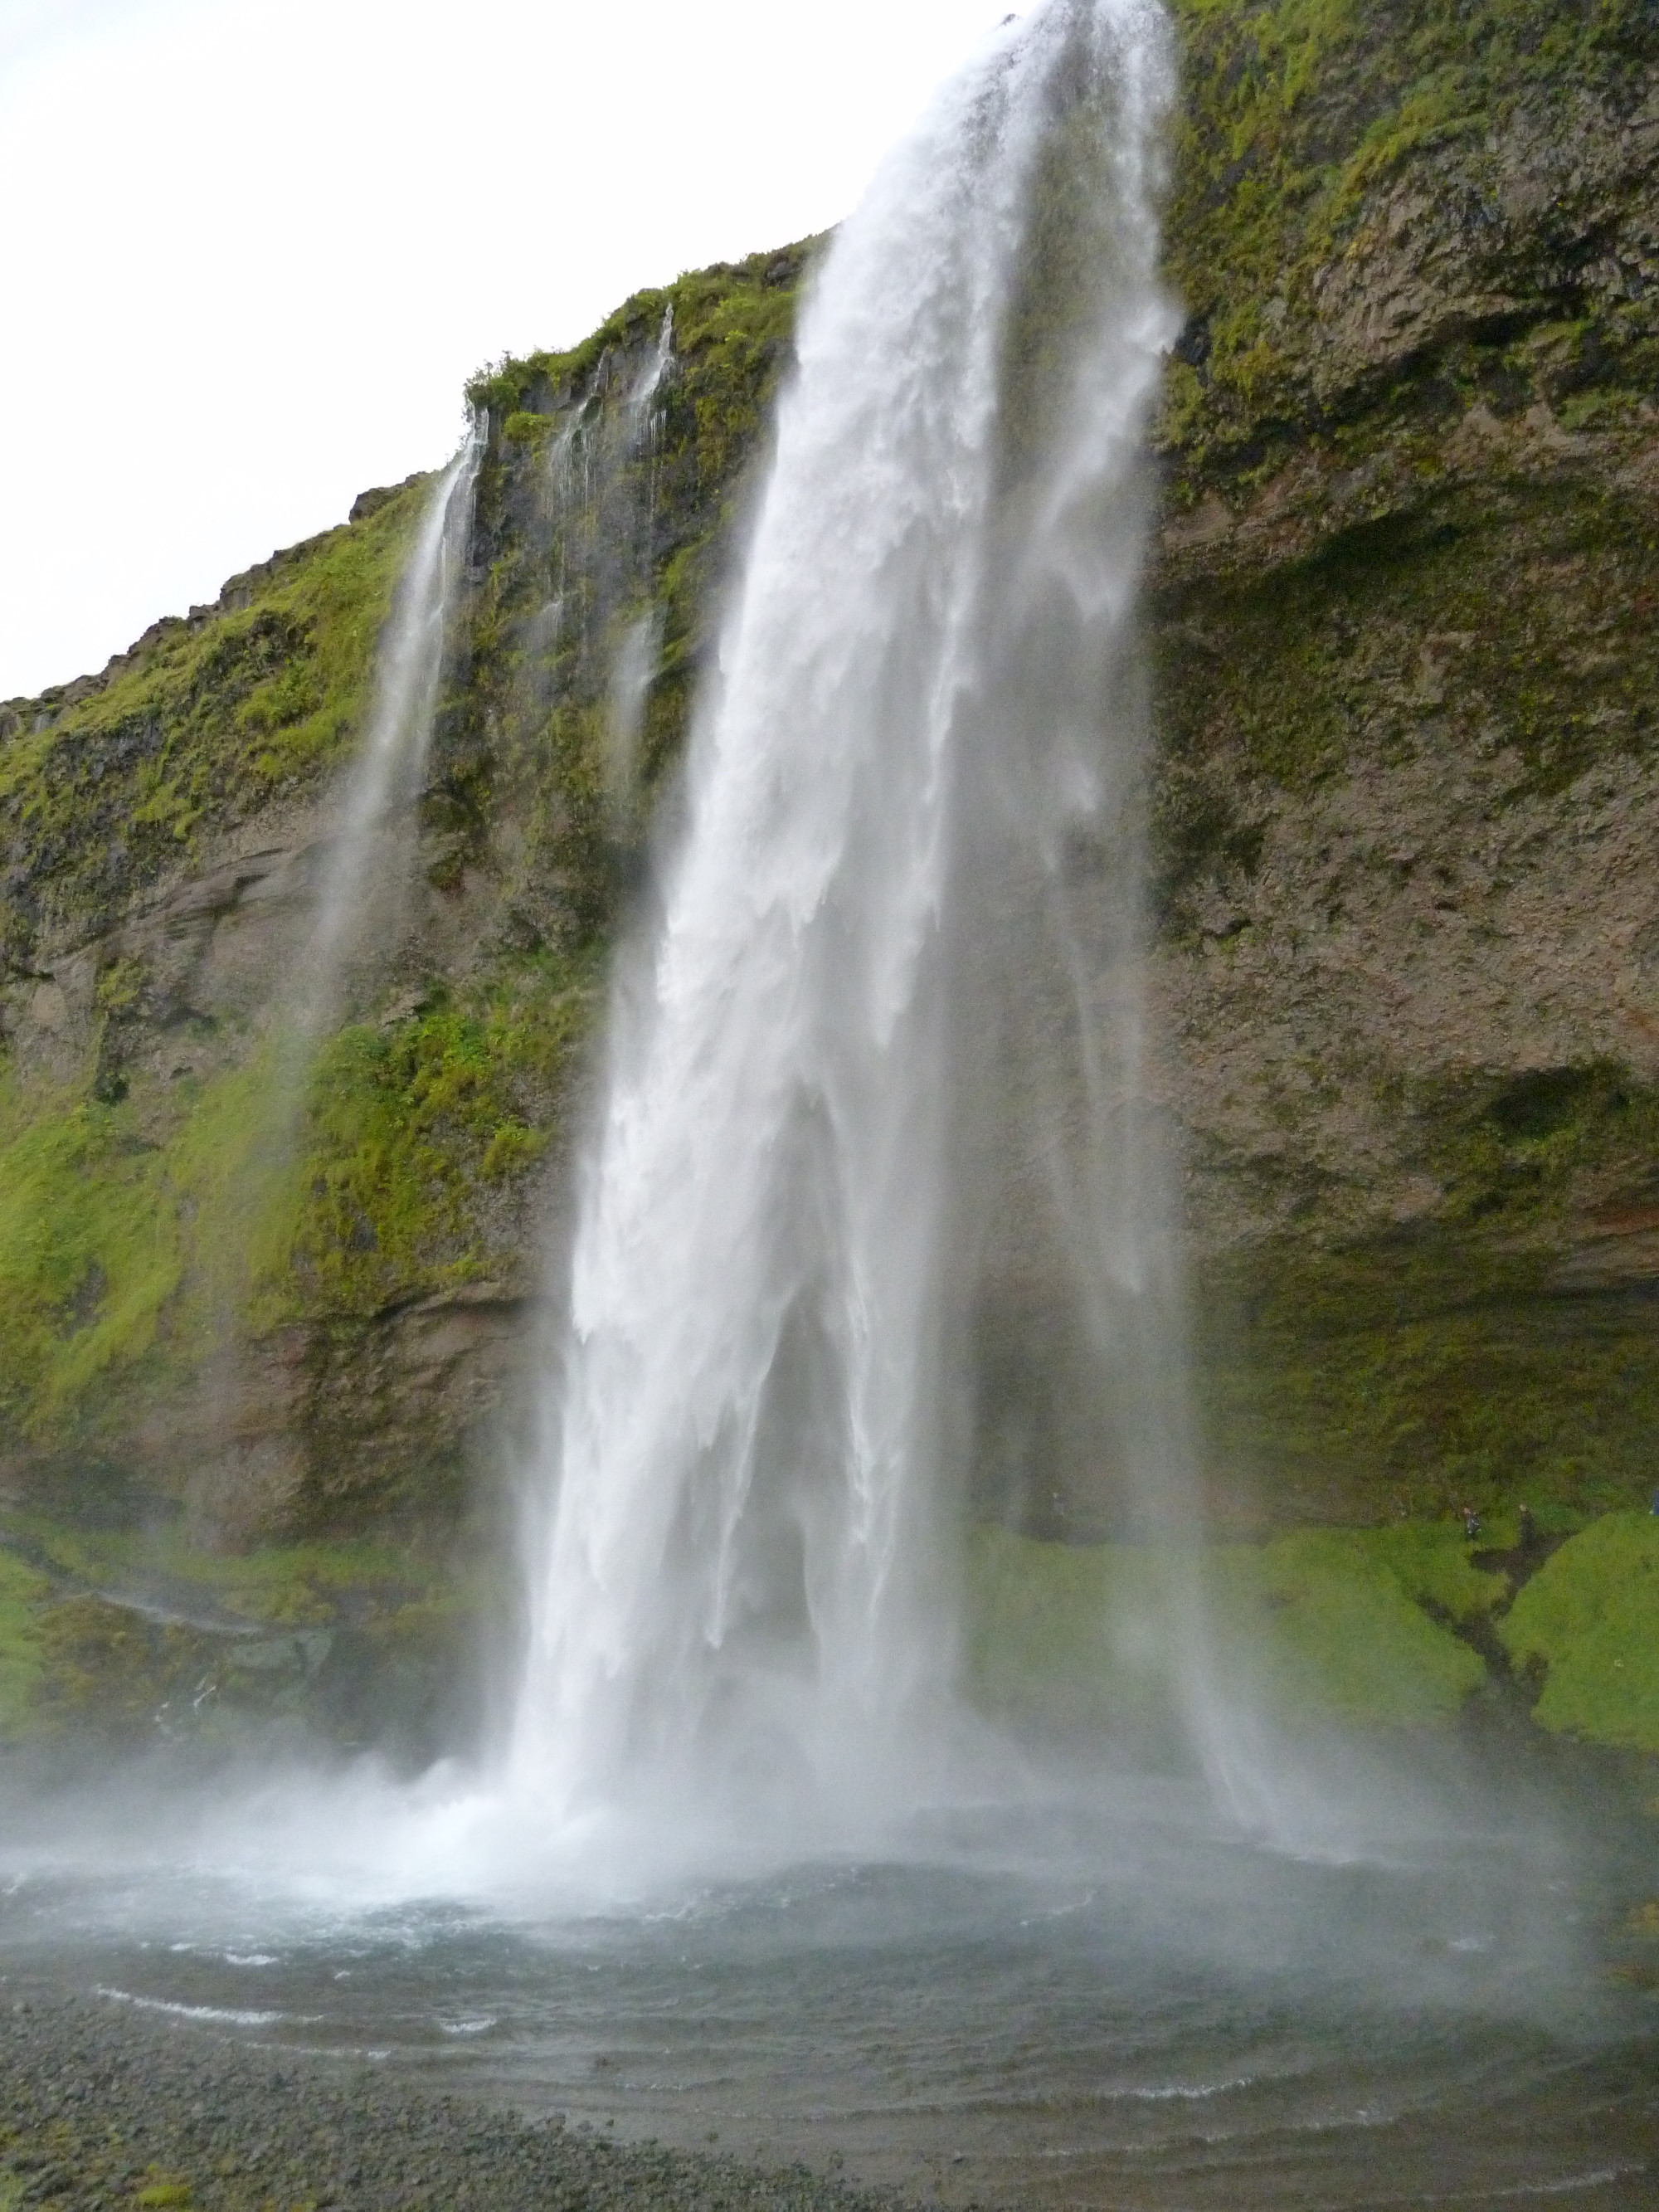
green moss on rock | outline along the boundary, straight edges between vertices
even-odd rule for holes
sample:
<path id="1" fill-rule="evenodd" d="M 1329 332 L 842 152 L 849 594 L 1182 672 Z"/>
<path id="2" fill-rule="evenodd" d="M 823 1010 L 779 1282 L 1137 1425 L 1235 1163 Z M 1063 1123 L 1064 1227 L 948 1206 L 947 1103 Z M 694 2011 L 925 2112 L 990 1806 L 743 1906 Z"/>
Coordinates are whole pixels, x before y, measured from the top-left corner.
<path id="1" fill-rule="evenodd" d="M 480 1279 L 504 1263 L 517 1264 L 515 1212 L 505 1224 L 492 1224 L 489 1212 L 501 1188 L 532 1171 L 550 1139 L 540 1122 L 590 1024 L 599 978 L 593 962 L 548 952 L 500 969 L 487 985 L 456 995 L 437 988 L 422 1008 L 389 1026 L 349 1025 L 330 1039 L 312 1074 L 299 1157 L 267 1202 L 254 1260 L 254 1324 L 268 1328 L 297 1316 L 371 1315 L 397 1302 Z"/>
<path id="2" fill-rule="evenodd" d="M 1385 356 L 1342 392 L 1332 390 L 1316 329 L 1332 272 L 1371 242 L 1365 226 L 1402 177 L 1443 171 L 1438 219 L 1480 262 L 1482 227 L 1499 198 L 1504 135 L 1541 125 L 1534 166 L 1572 132 L 1565 92 L 1583 106 L 1629 104 L 1659 49 L 1659 27 L 1641 0 L 1472 0 L 1454 9 L 1425 0 L 1361 6 L 1353 0 L 1175 0 L 1182 88 L 1168 222 L 1170 275 L 1190 313 L 1183 374 L 1172 382 L 1162 432 L 1182 503 L 1196 502 L 1207 485 L 1249 479 L 1309 434 L 1330 432 L 1384 394 L 1400 364 Z M 1571 157 L 1561 162 L 1554 228 L 1572 256 L 1576 217 L 1591 216 L 1596 188 Z M 1653 337 L 1650 311 L 1607 314 L 1609 348 L 1639 384 L 1641 347 Z M 1558 319 L 1534 269 L 1533 295 L 1492 306 L 1492 331 Z"/>
<path id="3" fill-rule="evenodd" d="M 159 623 L 103 674 L 0 712 L 0 817 L 8 870 L 0 893 L 0 960 L 24 958 L 44 925 L 78 917 L 94 926 L 147 880 L 188 857 L 203 830 L 307 781 L 337 762 L 366 723 L 375 647 L 424 495 L 424 479 L 415 479 L 362 521 L 307 541 L 228 584 L 216 605 Z"/>
<path id="4" fill-rule="evenodd" d="M 142 1133 L 130 1105 L 31 1092 L 0 1079 L 0 1316 L 10 1351 L 0 1376 L 0 1434 L 48 1444 L 120 1432 L 154 1391 L 196 1368 L 228 1304 L 246 1297 L 250 1193 L 258 1191 L 261 1148 L 270 1139 L 269 1056 L 257 1054 L 248 1066 L 187 1091 L 162 1137 Z"/>
<path id="5" fill-rule="evenodd" d="M 478 1546 L 355 1541 L 263 1547 L 238 1556 L 203 1551 L 179 1525 L 131 1529 L 70 1527 L 37 1513 L 9 1515 L 0 1530 L 0 1746 L 73 1748 L 92 1740 L 126 1752 L 166 1743 L 210 1749 L 272 1728 L 349 1742 L 382 1741 L 417 1758 L 431 1757 L 468 1703 L 486 1615 L 501 1611 L 499 1568 Z"/>

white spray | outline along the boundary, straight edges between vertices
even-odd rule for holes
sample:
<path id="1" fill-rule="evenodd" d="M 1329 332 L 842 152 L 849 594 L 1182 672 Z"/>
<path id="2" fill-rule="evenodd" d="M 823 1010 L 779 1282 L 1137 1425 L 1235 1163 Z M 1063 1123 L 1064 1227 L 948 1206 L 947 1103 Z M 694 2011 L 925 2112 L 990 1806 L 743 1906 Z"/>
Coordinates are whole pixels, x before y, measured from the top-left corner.
<path id="1" fill-rule="evenodd" d="M 686 838 L 665 886 L 657 943 L 617 989 L 609 1085 L 574 1243 L 567 1355 L 550 1391 L 527 1658 L 511 1752 L 512 1787 L 570 1814 L 627 1799 L 789 1801 L 819 1826 L 850 1804 L 915 1805 L 935 1785 L 958 1674 L 957 1553 L 968 1474 L 991 1418 L 976 1392 L 975 1329 L 1011 1285 L 1054 1281 L 1113 1399 L 1096 1451 L 1127 1516 L 1179 1510 L 1182 1478 L 1161 1188 L 1138 1115 L 1142 711 L 1132 628 L 1144 547 L 1143 428 L 1176 319 L 1157 280 L 1158 137 L 1170 86 L 1163 17 L 1136 0 L 1052 0 L 1000 38 L 890 160 L 828 256 L 804 316 L 770 475 L 692 747 Z"/>

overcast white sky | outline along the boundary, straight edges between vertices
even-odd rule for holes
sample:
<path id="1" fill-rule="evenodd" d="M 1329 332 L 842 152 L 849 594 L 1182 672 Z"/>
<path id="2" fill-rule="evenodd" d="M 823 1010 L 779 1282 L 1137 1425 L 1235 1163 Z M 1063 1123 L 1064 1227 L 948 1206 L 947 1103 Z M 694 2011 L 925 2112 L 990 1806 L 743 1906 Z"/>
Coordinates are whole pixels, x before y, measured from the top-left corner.
<path id="1" fill-rule="evenodd" d="M 884 147 L 991 26 L 1026 0 L 0 0 L 0 410 L 9 447 L 0 484 L 0 700 L 98 668 L 157 617 L 212 597 L 226 575 L 343 518 L 356 491 L 441 462 L 460 434 L 463 380 L 487 358 L 574 342 L 632 290 L 828 227 L 852 204 Z"/>

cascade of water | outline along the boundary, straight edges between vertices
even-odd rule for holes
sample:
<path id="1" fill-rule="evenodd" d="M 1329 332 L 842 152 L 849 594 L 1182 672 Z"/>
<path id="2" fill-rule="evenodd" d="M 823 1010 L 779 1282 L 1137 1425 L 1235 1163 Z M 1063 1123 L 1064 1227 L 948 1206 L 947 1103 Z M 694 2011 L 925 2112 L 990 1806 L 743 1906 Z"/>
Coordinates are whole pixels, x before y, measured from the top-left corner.
<path id="1" fill-rule="evenodd" d="M 574 410 L 551 444 L 545 483 L 545 522 L 553 550 L 550 647 L 574 632 L 578 648 L 577 687 L 592 699 L 617 686 L 618 660 L 628 653 L 641 594 L 648 586 L 652 563 L 658 397 L 673 363 L 672 307 L 665 308 L 656 344 L 625 391 L 607 400 L 603 378 Z M 626 621 L 620 641 L 612 634 L 618 619 Z"/>
<path id="2" fill-rule="evenodd" d="M 477 414 L 466 439 L 434 487 L 400 584 L 392 620 L 383 641 L 369 729 L 343 797 L 337 830 L 325 857 L 299 1012 L 302 1032 L 313 1037 L 325 1030 L 337 1014 L 346 975 L 372 933 L 381 945 L 397 937 L 397 911 L 407 880 L 411 808 L 422 787 L 435 710 L 447 626 L 456 580 L 465 573 L 471 543 L 476 480 L 488 437 L 488 414 Z"/>
<path id="3" fill-rule="evenodd" d="M 955 1545 L 974 1479 L 1030 1520 L 1030 1480 L 1006 1479 L 1012 1419 L 987 1346 L 1060 1322 L 1066 1354 L 1024 1385 L 1106 1516 L 1143 1522 L 1178 1510 L 1182 1463 L 1162 1188 L 1138 1101 L 1142 706 L 1133 626 L 1145 531 L 1140 434 L 1176 320 L 1157 282 L 1158 137 L 1170 85 L 1164 20 L 1142 0 L 1052 0 L 1002 33 L 890 161 L 830 252 L 799 327 L 798 374 L 781 404 L 775 459 L 692 744 L 686 836 L 664 887 L 657 940 L 617 984 L 609 1083 L 574 1247 L 567 1355 L 550 1389 L 532 1559 L 532 1632 L 510 1753 L 514 1786 L 574 1811 L 644 1790 L 785 1788 L 820 1807 L 920 1791 L 958 1672 Z"/>
<path id="4" fill-rule="evenodd" d="M 629 441 L 636 444 L 649 418 L 649 413 L 672 357 L 673 333 L 672 304 L 665 307 L 655 350 L 641 374 L 629 399 Z"/>
<path id="5" fill-rule="evenodd" d="M 364 743 L 351 764 L 337 803 L 335 834 L 321 851 L 315 909 L 291 987 L 280 1000 L 253 1141 L 242 1170 L 242 1200 L 250 1224 L 258 1220 L 295 1164 L 307 1089 L 319 1045 L 362 990 L 363 969 L 385 961 L 403 941 L 416 830 L 415 807 L 424 778 L 455 584 L 465 569 L 471 532 L 473 491 L 489 429 L 482 414 L 428 497 L 380 646 L 374 702 Z M 240 1327 L 246 1279 L 234 1273 L 220 1285 L 213 1339 L 199 1382 L 207 1423 L 213 1431 L 229 1437 L 233 1465 L 247 1451 L 257 1465 L 265 1445 L 258 1418 L 245 1442 L 240 1429 L 251 1375 Z"/>
<path id="6" fill-rule="evenodd" d="M 638 781 L 639 758 L 647 701 L 660 653 L 662 620 L 660 610 L 653 607 L 628 625 L 615 652 L 611 676 L 608 736 L 607 778 L 609 800 L 617 818 L 624 821 L 634 800 Z"/>

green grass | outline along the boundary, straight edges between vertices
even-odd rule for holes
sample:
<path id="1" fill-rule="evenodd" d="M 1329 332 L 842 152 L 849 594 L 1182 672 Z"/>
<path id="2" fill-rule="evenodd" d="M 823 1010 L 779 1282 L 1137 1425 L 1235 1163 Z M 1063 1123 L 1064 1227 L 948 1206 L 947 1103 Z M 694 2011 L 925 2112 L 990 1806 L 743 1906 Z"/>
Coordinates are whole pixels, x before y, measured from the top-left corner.
<path id="1" fill-rule="evenodd" d="M 142 1135 L 132 1105 L 25 1089 L 0 1077 L 0 1330 L 9 1351 L 0 1373 L 0 1429 L 45 1444 L 120 1432 L 149 1392 L 189 1379 L 230 1317 L 257 1332 L 293 1319 L 358 1316 L 479 1278 L 516 1260 L 509 1191 L 532 1174 L 549 1139 L 570 1057 L 590 1023 L 599 978 L 593 959 L 545 954 L 503 967 L 459 999 L 436 990 L 429 1005 L 387 1030 L 354 1024 L 328 1041 L 308 1080 L 297 1153 L 284 1154 L 284 1039 L 269 1036 L 240 1070 L 175 1087 L 167 1122 Z"/>
<path id="2" fill-rule="evenodd" d="M 1460 1521 L 1406 1522 L 1379 1528 L 1306 1533 L 1309 1540 L 1316 1534 L 1334 1559 L 1362 1561 L 1366 1571 L 1385 1573 L 1415 1604 L 1428 1605 L 1461 1625 L 1490 1613 L 1508 1594 L 1505 1577 L 1474 1567 Z M 1507 1531 L 1486 1530 L 1482 1541 L 1498 1541 Z"/>
<path id="3" fill-rule="evenodd" d="M 45 1670 L 39 1613 L 41 1603 L 50 1594 L 51 1583 L 36 1571 L 0 1550 L 0 1742 L 23 1733 Z"/>
<path id="4" fill-rule="evenodd" d="M 8 1347 L 0 1382 L 0 1419 L 30 1435 L 49 1429 L 110 1367 L 129 1368 L 151 1351 L 161 1311 L 179 1285 L 183 1264 L 175 1207 L 164 1201 L 157 1157 L 134 1148 L 120 1113 L 88 1101 L 23 1118 L 0 1143 L 0 1325 Z"/>
<path id="5" fill-rule="evenodd" d="M 255 1166 L 270 1134 L 269 1055 L 258 1053 L 250 1065 L 199 1086 L 183 1086 L 172 1127 L 159 1139 L 141 1135 L 130 1107 L 26 1091 L 0 1078 L 0 1325 L 9 1352 L 0 1379 L 0 1424 L 35 1441 L 76 1435 L 98 1403 L 197 1359 L 223 1310 L 246 1291 L 248 1224 L 262 1183 Z M 132 1401 L 112 1418 L 131 1419 Z"/>
<path id="6" fill-rule="evenodd" d="M 1180 1639 L 1194 1632 L 1200 1606 L 1229 1677 L 1249 1681 L 1284 1719 L 1396 1727 L 1443 1726 L 1486 1678 L 1483 1661 L 1417 1601 L 1426 1597 L 1462 1619 L 1491 1607 L 1505 1585 L 1469 1566 L 1459 1530 L 1450 1527 L 1410 1527 L 1377 1531 L 1302 1530 L 1262 1545 L 1064 1547 L 981 1529 L 969 1545 L 969 1678 L 976 1698 L 989 1709 L 1067 1729 L 1143 1726 L 1169 1709 Z"/>
<path id="7" fill-rule="evenodd" d="M 148 2179 L 136 2192 L 132 2201 L 141 2212 L 184 2212 L 195 2202 L 192 2185 L 186 2179 L 161 2174 L 152 2168 L 155 2178 Z"/>
<path id="8" fill-rule="evenodd" d="M 68 706 L 50 692 L 39 705 L 56 718 L 41 732 L 27 724 L 0 739 L 0 811 L 9 868 L 27 879 L 34 905 L 94 918 L 160 868 L 190 853 L 203 827 L 304 782 L 333 765 L 366 723 L 376 645 L 426 493 L 423 482 L 400 491 L 367 518 L 276 556 L 249 588 L 249 605 L 194 625 L 169 620 L 102 689 Z M 0 907 L 0 946 L 24 952 L 33 935 L 27 906 L 9 896 Z"/>
<path id="9" fill-rule="evenodd" d="M 1420 1727 L 1451 1721 L 1487 1675 L 1480 1656 L 1422 1610 L 1417 1597 L 1443 1590 L 1455 1595 L 1466 1613 L 1479 1609 L 1503 1588 L 1496 1577 L 1465 1579 L 1452 1532 L 1305 1529 L 1260 1547 L 1217 1546 L 1206 1559 L 1206 1578 L 1216 1609 L 1218 1643 L 1234 1667 L 1258 1680 L 1273 1706 L 1288 1717 L 1318 1717 L 1369 1726 Z"/>
<path id="10" fill-rule="evenodd" d="M 1524 1586 L 1507 1614 L 1497 1612 L 1509 1591 L 1506 1578 L 1474 1568 L 1459 1524 L 1417 1522 L 1376 1529 L 1303 1528 L 1261 1545 L 1064 1547 L 980 1529 L 969 1546 L 969 1681 L 988 1710 L 1072 1730 L 1144 1725 L 1169 1708 L 1180 1638 L 1190 1634 L 1201 1591 L 1212 1644 L 1228 1680 L 1250 1686 L 1284 1721 L 1395 1728 L 1443 1727 L 1488 1677 L 1481 1657 L 1443 1623 L 1497 1613 L 1496 1631 L 1518 1671 L 1543 1676 L 1534 1718 L 1545 1728 L 1609 1747 L 1659 1753 L 1659 1518 L 1627 1510 L 1606 1515 L 1571 1537 Z M 1492 1528 L 1492 1540 L 1512 1540 L 1515 1530 Z"/>
<path id="11" fill-rule="evenodd" d="M 1522 1589 L 1498 1632 L 1518 1669 L 1544 1668 L 1544 1682 L 1534 1716 L 1544 1728 L 1608 1745 L 1659 1753 L 1659 1519 L 1634 1510 L 1607 1515 L 1570 1539 Z"/>

